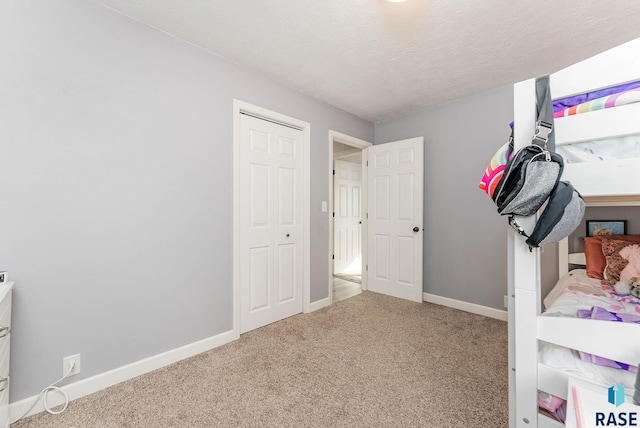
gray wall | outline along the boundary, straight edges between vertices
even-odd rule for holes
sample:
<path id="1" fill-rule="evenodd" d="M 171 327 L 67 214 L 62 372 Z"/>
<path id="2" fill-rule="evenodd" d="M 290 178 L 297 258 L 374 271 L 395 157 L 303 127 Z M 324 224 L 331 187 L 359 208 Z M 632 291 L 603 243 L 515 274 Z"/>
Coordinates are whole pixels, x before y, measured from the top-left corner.
<path id="1" fill-rule="evenodd" d="M 477 186 L 490 158 L 509 136 L 508 125 L 513 116 L 513 90 L 511 86 L 496 89 L 438 107 L 379 124 L 375 128 L 375 144 L 421 136 L 425 137 L 424 254 L 424 292 L 504 310 L 503 300 L 507 287 L 506 219 L 498 215 L 492 201 Z"/>
<path id="2" fill-rule="evenodd" d="M 0 265 L 15 282 L 12 346 L 12 402 L 35 394 L 60 376 L 63 356 L 82 352 L 82 372 L 75 381 L 232 329 L 232 98 L 240 99 L 311 123 L 311 296 L 313 302 L 328 296 L 328 214 L 320 212 L 321 201 L 329 199 L 328 134 L 329 128 L 365 140 L 373 141 L 373 124 L 279 85 L 238 66 L 90 2 L 67 0 L 6 0 L 0 3 L 0 150 L 3 165 L 0 169 Z"/>

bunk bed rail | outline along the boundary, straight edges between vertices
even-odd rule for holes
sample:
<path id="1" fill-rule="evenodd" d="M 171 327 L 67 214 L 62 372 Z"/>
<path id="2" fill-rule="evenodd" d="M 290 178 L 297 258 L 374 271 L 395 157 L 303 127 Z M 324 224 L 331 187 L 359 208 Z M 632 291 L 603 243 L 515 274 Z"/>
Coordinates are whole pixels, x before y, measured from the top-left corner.
<path id="1" fill-rule="evenodd" d="M 537 338 L 544 341 L 613 360 L 633 365 L 640 363 L 640 325 L 633 323 L 623 323 L 608 321 L 547 316 L 539 316 L 537 322 Z M 629 342 L 623 345 L 620 338 L 624 338 Z"/>
<path id="2" fill-rule="evenodd" d="M 618 46 L 558 71 L 550 75 L 550 81 L 552 97 L 556 99 L 583 93 L 608 87 L 618 84 L 631 82 L 640 79 L 638 72 L 640 68 L 640 55 L 629 55 L 629 52 L 640 52 L 640 38 Z"/>

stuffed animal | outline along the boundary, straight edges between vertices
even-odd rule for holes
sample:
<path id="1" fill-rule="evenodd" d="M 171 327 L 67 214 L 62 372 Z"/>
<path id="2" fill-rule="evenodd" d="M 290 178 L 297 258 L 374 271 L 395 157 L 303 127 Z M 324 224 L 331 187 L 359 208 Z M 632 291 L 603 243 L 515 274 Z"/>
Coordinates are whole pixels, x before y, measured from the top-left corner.
<path id="1" fill-rule="evenodd" d="M 621 295 L 625 295 L 625 296 L 630 294 L 630 284 L 623 282 L 618 282 L 613 285 L 613 287 L 616 293 Z"/>
<path id="2" fill-rule="evenodd" d="M 621 257 L 628 261 L 627 265 L 621 270 L 619 281 L 626 284 L 630 284 L 633 277 L 640 278 L 640 245 L 635 244 L 633 245 L 629 245 L 621 249 L 619 253 Z"/>
<path id="3" fill-rule="evenodd" d="M 629 282 L 619 282 L 614 285 L 614 290 L 615 288 L 616 293 L 623 295 L 630 295 L 640 299 L 640 278 L 636 277 L 632 277 Z"/>
<path id="4" fill-rule="evenodd" d="M 636 277 L 635 277 L 631 279 L 629 294 L 635 297 L 640 299 L 640 278 Z"/>

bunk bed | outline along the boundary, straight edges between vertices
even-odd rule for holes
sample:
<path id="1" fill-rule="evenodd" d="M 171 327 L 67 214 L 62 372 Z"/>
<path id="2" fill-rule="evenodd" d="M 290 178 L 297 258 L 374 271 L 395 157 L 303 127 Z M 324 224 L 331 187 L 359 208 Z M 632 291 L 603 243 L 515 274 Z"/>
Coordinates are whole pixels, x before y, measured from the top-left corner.
<path id="1" fill-rule="evenodd" d="M 510 427 L 537 427 L 541 428 L 560 427 L 565 425 L 540 412 L 538 406 L 539 391 L 566 400 L 570 378 L 582 378 L 580 370 L 570 372 L 556 368 L 541 359 L 540 352 L 548 344 L 573 350 L 634 366 L 640 364 L 640 324 L 616 322 L 558 316 L 545 316 L 542 312 L 540 249 L 530 250 L 518 234 L 510 229 L 508 242 L 509 324 L 509 377 Z M 584 198 L 587 206 L 640 206 L 640 157 L 630 157 L 626 153 L 622 156 L 595 156 L 590 160 L 565 163 L 562 179 L 571 182 Z M 550 75 L 551 92 L 554 99 L 592 92 L 618 85 L 640 81 L 640 38 Z M 611 108 L 603 108 L 581 114 L 558 115 L 555 121 L 556 146 L 559 152 L 564 145 L 583 144 L 604 144 L 615 154 L 615 142 L 640 136 L 640 102 L 633 102 Z M 514 85 L 514 136 L 516 149 L 529 144 L 535 125 L 535 80 L 531 79 Z M 569 254 L 569 242 L 565 239 L 558 245 L 560 277 L 566 279 L 569 265 L 585 264 L 584 254 Z M 521 220 L 525 229 L 532 230 L 535 218 L 526 218 Z M 591 377 L 584 375 L 590 382 L 599 383 Z"/>

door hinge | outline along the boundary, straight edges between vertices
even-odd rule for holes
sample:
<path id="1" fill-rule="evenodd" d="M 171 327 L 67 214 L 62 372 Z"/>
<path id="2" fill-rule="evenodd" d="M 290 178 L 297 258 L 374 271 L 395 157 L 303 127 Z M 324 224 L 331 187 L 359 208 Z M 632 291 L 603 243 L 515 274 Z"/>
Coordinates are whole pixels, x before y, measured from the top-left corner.
<path id="1" fill-rule="evenodd" d="M 369 166 L 369 162 L 367 160 L 366 162 L 366 166 Z"/>
<path id="2" fill-rule="evenodd" d="M 366 213 L 366 219 L 368 219 L 368 213 Z"/>
<path id="3" fill-rule="evenodd" d="M 335 175 L 335 169 L 333 169 L 332 172 L 333 175 Z"/>
<path id="4" fill-rule="evenodd" d="M 366 271 L 368 271 L 368 265 L 366 265 Z"/>
<path id="5" fill-rule="evenodd" d="M 332 254 L 332 260 L 335 260 L 335 254 Z"/>
<path id="6" fill-rule="evenodd" d="M 332 215 L 332 217 L 336 218 L 335 217 L 335 212 L 333 212 Z"/>

